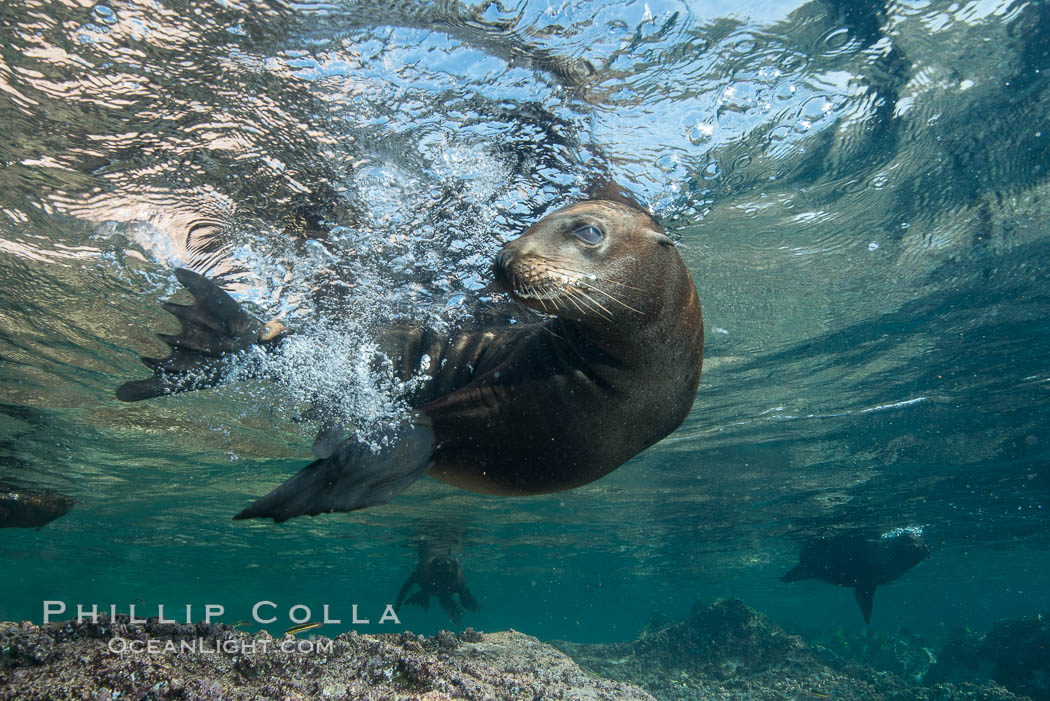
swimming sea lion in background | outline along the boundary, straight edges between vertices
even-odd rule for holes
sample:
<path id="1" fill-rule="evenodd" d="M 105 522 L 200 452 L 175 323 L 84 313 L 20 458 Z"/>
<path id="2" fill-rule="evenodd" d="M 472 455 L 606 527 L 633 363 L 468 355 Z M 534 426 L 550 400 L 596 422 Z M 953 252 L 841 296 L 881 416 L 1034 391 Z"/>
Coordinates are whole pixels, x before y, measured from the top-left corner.
<path id="1" fill-rule="evenodd" d="M 781 582 L 791 582 L 812 578 L 840 586 L 855 587 L 855 597 L 866 623 L 870 622 L 876 586 L 885 584 L 897 579 L 928 556 L 930 549 L 921 536 L 909 531 L 878 537 L 852 533 L 823 538 L 815 538 L 804 543 L 799 556 L 800 563 L 782 577 Z"/>
<path id="2" fill-rule="evenodd" d="M 426 380 L 409 400 L 413 413 L 403 425 L 391 429 L 387 447 L 375 453 L 358 440 L 332 441 L 323 456 L 234 518 L 270 517 L 279 522 L 298 515 L 352 510 L 388 501 L 427 471 L 441 481 L 480 493 L 504 495 L 541 494 L 574 488 L 599 479 L 680 426 L 693 404 L 701 373 L 703 336 L 700 301 L 692 279 L 671 239 L 647 212 L 612 186 L 598 197 L 554 211 L 502 248 L 493 266 L 497 282 L 519 304 L 551 315 L 546 321 L 441 334 L 421 327 L 401 326 L 383 329 L 378 342 L 400 380 L 408 380 L 428 357 Z M 187 269 L 175 273 L 196 299 L 193 306 L 163 305 L 183 322 L 180 334 L 160 338 L 173 348 L 169 359 L 142 359 L 156 373 L 149 379 L 125 383 L 116 394 L 126 402 L 218 384 L 231 353 L 279 344 L 284 335 L 265 329 L 214 283 Z"/>
<path id="3" fill-rule="evenodd" d="M 436 597 L 449 618 L 457 625 L 462 625 L 462 607 L 475 612 L 480 611 L 480 607 L 466 586 L 463 571 L 458 561 L 453 557 L 451 548 L 445 545 L 423 542 L 420 546 L 419 561 L 415 569 L 400 589 L 395 604 L 395 611 L 399 611 L 403 602 L 421 606 L 424 611 L 428 610 L 430 597 Z M 406 600 L 405 598 L 413 585 L 418 586 L 419 590 Z M 453 595 L 459 596 L 459 604 L 454 600 Z"/>
<path id="4" fill-rule="evenodd" d="M 74 499 L 54 491 L 46 490 L 37 492 L 21 490 L 0 485 L 0 527 L 39 528 L 68 513 L 76 503 Z"/>

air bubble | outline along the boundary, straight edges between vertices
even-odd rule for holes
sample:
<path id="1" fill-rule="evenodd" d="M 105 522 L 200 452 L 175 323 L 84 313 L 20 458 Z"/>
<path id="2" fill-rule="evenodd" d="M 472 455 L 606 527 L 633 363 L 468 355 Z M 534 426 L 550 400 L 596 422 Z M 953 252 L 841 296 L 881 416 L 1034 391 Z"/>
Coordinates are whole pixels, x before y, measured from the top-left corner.
<path id="1" fill-rule="evenodd" d="M 755 106 L 759 92 L 754 84 L 747 82 L 738 82 L 726 87 L 720 98 L 720 110 L 725 110 L 743 113 Z"/>
<path id="2" fill-rule="evenodd" d="M 112 9 L 105 5 L 95 5 L 93 12 L 97 21 L 107 24 L 114 24 L 118 22 L 118 18 Z"/>
<path id="3" fill-rule="evenodd" d="M 697 124 L 689 128 L 686 136 L 693 145 L 700 145 L 709 141 L 716 129 L 716 124 Z"/>
<path id="4" fill-rule="evenodd" d="M 677 156 L 669 154 L 659 157 L 656 161 L 656 166 L 662 171 L 666 173 L 673 173 L 678 168 L 679 160 Z"/>
<path id="5" fill-rule="evenodd" d="M 833 106 L 826 96 L 817 96 L 807 100 L 799 112 L 799 120 L 812 123 L 822 119 L 833 110 Z"/>
<path id="6" fill-rule="evenodd" d="M 744 38 L 731 45 L 732 52 L 738 55 L 751 55 L 755 50 L 758 44 L 752 39 L 748 38 Z"/>
<path id="7" fill-rule="evenodd" d="M 772 143 L 786 140 L 791 136 L 792 128 L 786 125 L 781 125 L 771 129 L 766 139 Z"/>
<path id="8" fill-rule="evenodd" d="M 751 164 L 752 160 L 751 156 L 747 155 L 742 155 L 735 160 L 732 165 L 731 169 L 735 171 L 735 170 L 745 168 Z"/>
<path id="9" fill-rule="evenodd" d="M 825 53 L 831 54 L 840 52 L 845 47 L 849 44 L 849 31 L 845 28 L 840 28 L 832 31 L 823 37 L 822 41 Z"/>
<path id="10" fill-rule="evenodd" d="M 791 82 L 783 82 L 776 86 L 773 91 L 773 94 L 777 99 L 785 101 L 792 99 L 796 93 L 797 87 Z"/>

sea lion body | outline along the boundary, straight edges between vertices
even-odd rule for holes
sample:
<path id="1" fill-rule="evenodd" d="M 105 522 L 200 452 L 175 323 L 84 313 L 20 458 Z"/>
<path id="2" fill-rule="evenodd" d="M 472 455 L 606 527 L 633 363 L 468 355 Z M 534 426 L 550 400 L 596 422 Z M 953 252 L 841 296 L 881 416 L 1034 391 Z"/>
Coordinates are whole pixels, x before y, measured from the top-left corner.
<path id="1" fill-rule="evenodd" d="M 678 428 L 690 410 L 699 384 L 703 351 L 703 330 L 699 296 L 678 251 L 656 222 L 637 205 L 609 199 L 583 201 L 550 214 L 503 248 L 494 266 L 497 282 L 520 304 L 553 316 L 542 322 L 490 328 L 442 336 L 420 328 L 398 327 L 383 330 L 378 341 L 400 379 L 407 380 L 425 366 L 426 377 L 410 400 L 414 415 L 387 440 L 390 449 L 371 454 L 353 439 L 339 443 L 322 427 L 331 450 L 320 451 L 320 458 L 236 517 L 265 516 L 281 521 L 296 515 L 350 510 L 385 502 L 425 472 L 447 483 L 476 492 L 504 495 L 540 494 L 574 488 L 600 478 Z M 180 336 L 161 336 L 174 350 L 168 360 L 143 359 L 156 372 L 153 378 L 127 383 L 118 390 L 118 397 L 130 401 L 217 383 L 223 353 L 245 349 L 248 337 L 264 347 L 276 347 L 281 337 L 267 334 L 213 283 L 187 270 L 176 272 L 195 297 L 194 307 L 164 306 L 184 322 Z"/>
<path id="2" fill-rule="evenodd" d="M 906 531 L 901 533 L 879 537 L 871 537 L 860 534 L 846 534 L 825 538 L 816 538 L 805 542 L 800 552 L 799 563 L 781 578 L 784 583 L 813 578 L 838 586 L 855 588 L 855 596 L 866 623 L 870 622 L 875 588 L 895 580 L 929 556 L 930 549 L 923 538 L 917 534 Z"/>
<path id="3" fill-rule="evenodd" d="M 527 495 L 570 489 L 597 480 L 673 431 L 685 420 L 696 394 L 702 365 L 703 333 L 699 297 L 680 255 L 655 222 L 642 211 L 612 201 L 585 201 L 551 214 L 504 248 L 495 267 L 498 281 L 520 304 L 559 315 L 544 322 L 431 341 L 425 350 L 410 345 L 391 352 L 401 368 L 419 367 L 416 359 L 428 354 L 437 370 L 417 407 L 429 418 L 436 438 L 430 476 L 465 489 L 488 494 Z M 606 235 L 597 247 L 585 247 L 573 241 L 572 231 L 586 225 L 601 225 Z"/>
<path id="4" fill-rule="evenodd" d="M 0 487 L 0 527 L 40 528 L 69 512 L 75 504 L 75 500 L 69 497 L 53 491 L 29 492 Z"/>
<path id="5" fill-rule="evenodd" d="M 480 607 L 467 587 L 462 569 L 458 561 L 448 552 L 422 553 L 416 568 L 403 585 L 396 599 L 395 611 L 399 611 L 404 602 L 421 606 L 424 610 L 428 610 L 431 597 L 437 598 L 443 609 L 452 621 L 458 625 L 462 624 L 462 608 L 475 612 L 480 611 Z M 418 591 L 406 599 L 407 594 L 414 586 L 418 587 Z"/>

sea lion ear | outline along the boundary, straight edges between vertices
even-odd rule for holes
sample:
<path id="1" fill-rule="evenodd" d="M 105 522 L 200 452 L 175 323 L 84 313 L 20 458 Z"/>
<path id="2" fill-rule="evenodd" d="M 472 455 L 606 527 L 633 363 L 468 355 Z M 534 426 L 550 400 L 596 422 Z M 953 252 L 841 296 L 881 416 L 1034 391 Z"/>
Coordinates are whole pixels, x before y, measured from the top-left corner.
<path id="1" fill-rule="evenodd" d="M 656 239 L 658 244 L 668 247 L 674 247 L 675 245 L 672 239 L 663 232 L 654 230 L 653 234 Z"/>
<path id="2" fill-rule="evenodd" d="M 629 194 L 627 190 L 614 181 L 603 177 L 593 182 L 587 190 L 588 194 L 588 199 L 612 201 L 622 204 L 643 213 L 647 216 L 651 216 L 650 212 Z"/>

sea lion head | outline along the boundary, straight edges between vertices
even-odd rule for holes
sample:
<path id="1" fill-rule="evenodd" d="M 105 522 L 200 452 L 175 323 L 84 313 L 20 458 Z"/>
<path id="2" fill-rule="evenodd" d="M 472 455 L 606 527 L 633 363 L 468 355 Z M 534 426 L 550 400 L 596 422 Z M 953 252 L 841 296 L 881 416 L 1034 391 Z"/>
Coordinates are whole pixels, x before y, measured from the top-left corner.
<path id="1" fill-rule="evenodd" d="M 921 536 L 910 532 L 905 532 L 888 538 L 884 536 L 882 540 L 887 549 L 889 558 L 888 569 L 898 570 L 902 573 L 910 569 L 924 560 L 930 555 L 930 547 Z"/>
<path id="2" fill-rule="evenodd" d="M 623 202 L 602 199 L 583 201 L 558 210 L 539 221 L 518 238 L 507 243 L 495 261 L 494 270 L 498 282 L 523 306 L 573 321 L 621 325 L 631 322 L 644 323 L 666 302 L 664 293 L 669 280 L 680 278 L 692 284 L 674 244 L 657 222 L 642 209 Z"/>

